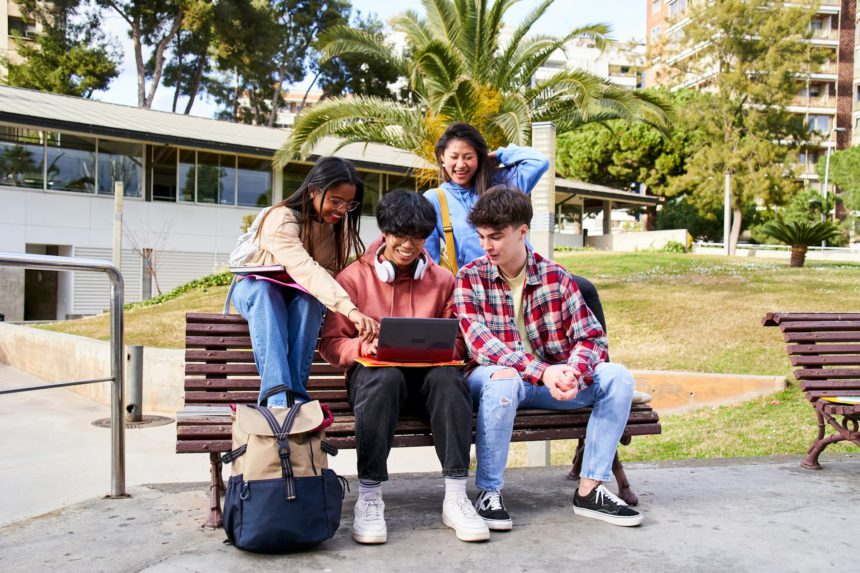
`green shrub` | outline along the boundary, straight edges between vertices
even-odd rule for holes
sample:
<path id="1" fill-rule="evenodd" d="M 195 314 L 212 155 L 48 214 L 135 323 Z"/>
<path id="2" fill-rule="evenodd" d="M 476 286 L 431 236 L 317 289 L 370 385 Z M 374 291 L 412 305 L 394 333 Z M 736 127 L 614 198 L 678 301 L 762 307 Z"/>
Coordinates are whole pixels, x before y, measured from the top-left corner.
<path id="1" fill-rule="evenodd" d="M 686 246 L 678 241 L 671 240 L 666 242 L 666 243 L 663 247 L 659 249 L 659 252 L 674 253 L 686 253 Z"/>
<path id="2" fill-rule="evenodd" d="M 193 280 L 188 283 L 178 286 L 169 292 L 143 301 L 125 304 L 123 309 L 128 310 L 147 307 L 151 306 L 174 299 L 187 292 L 198 289 L 206 289 L 210 287 L 229 285 L 231 283 L 233 275 L 228 271 L 210 275 Z"/>

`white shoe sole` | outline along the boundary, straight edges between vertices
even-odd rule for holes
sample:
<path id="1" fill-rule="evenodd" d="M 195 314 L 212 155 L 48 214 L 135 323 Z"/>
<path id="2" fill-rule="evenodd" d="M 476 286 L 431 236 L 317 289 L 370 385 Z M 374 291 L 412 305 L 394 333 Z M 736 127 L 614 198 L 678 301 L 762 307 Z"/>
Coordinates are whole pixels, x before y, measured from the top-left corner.
<path id="1" fill-rule="evenodd" d="M 609 515 L 601 512 L 581 508 L 574 506 L 573 509 L 575 514 L 584 517 L 600 520 L 617 526 L 628 527 L 638 526 L 643 520 L 644 516 L 640 514 L 634 517 L 621 517 Z"/>
<path id="2" fill-rule="evenodd" d="M 443 524 L 452 529 L 454 529 L 456 535 L 459 540 L 469 542 L 485 541 L 490 539 L 490 534 L 489 529 L 485 531 L 463 531 L 456 528 L 452 521 L 450 521 L 443 513 Z"/>
<path id="3" fill-rule="evenodd" d="M 355 541 L 362 544 L 382 544 L 387 542 L 387 531 L 383 533 L 369 534 L 361 534 L 353 530 L 352 532 L 352 536 Z"/>
<path id="4" fill-rule="evenodd" d="M 483 518 L 488 527 L 492 531 L 508 531 L 512 530 L 512 519 L 504 520 L 492 520 Z"/>

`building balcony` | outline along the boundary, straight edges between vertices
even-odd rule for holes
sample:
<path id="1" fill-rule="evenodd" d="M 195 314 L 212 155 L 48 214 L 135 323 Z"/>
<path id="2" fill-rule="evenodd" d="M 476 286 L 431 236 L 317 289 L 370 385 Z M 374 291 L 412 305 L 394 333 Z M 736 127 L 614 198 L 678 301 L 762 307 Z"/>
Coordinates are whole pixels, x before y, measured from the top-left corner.
<path id="1" fill-rule="evenodd" d="M 821 96 L 800 96 L 800 95 L 793 98 L 791 106 L 795 106 L 811 108 L 836 108 L 837 98 L 834 96 L 825 95 Z"/>

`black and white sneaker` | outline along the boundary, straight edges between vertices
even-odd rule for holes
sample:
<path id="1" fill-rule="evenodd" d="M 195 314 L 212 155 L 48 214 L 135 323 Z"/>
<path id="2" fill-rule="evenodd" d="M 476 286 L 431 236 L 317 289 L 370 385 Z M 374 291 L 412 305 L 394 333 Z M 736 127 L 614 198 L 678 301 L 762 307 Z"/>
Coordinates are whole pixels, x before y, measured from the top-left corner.
<path id="1" fill-rule="evenodd" d="M 481 490 L 478 495 L 475 502 L 475 507 L 479 516 L 484 520 L 490 530 L 499 531 L 507 531 L 512 529 L 512 521 L 510 516 L 504 506 L 501 493 L 497 491 L 485 491 Z"/>
<path id="2" fill-rule="evenodd" d="M 629 527 L 639 525 L 643 519 L 643 514 L 631 508 L 622 500 L 602 485 L 598 485 L 587 496 L 580 496 L 577 489 L 573 499 L 573 510 L 576 515 L 602 520 L 610 524 Z"/>

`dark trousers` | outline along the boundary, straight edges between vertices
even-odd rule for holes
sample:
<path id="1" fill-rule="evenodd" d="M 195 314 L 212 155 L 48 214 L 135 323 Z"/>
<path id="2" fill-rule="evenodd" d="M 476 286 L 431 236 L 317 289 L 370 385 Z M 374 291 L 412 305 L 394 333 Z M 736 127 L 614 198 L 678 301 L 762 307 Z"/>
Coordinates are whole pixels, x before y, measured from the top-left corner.
<path id="1" fill-rule="evenodd" d="M 429 419 L 435 448 L 446 477 L 465 477 L 468 473 L 472 423 L 472 404 L 469 389 L 460 369 L 447 366 L 427 368 L 398 368 L 394 367 L 372 368 L 356 365 L 348 376 L 348 398 L 355 414 L 358 479 L 384 481 L 388 480 L 387 457 L 392 447 L 396 424 L 402 412 L 417 414 Z"/>

